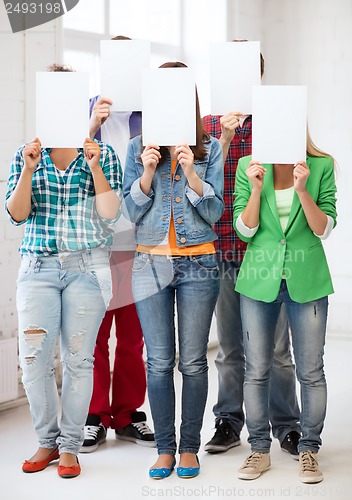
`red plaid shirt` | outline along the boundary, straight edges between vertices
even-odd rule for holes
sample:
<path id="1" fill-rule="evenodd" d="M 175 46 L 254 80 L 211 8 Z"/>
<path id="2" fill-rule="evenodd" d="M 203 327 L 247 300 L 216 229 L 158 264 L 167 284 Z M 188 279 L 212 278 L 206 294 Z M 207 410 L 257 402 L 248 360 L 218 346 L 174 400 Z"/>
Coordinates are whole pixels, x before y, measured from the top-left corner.
<path id="1" fill-rule="evenodd" d="M 221 218 L 213 227 L 218 236 L 218 240 L 214 242 L 219 260 L 234 261 L 242 261 L 244 256 L 247 244 L 238 238 L 233 227 L 233 199 L 235 178 L 238 160 L 242 157 L 251 154 L 252 144 L 252 117 L 250 116 L 245 119 L 242 127 L 236 128 L 234 137 L 230 144 L 227 158 L 224 167 L 224 197 L 225 209 Z M 208 115 L 203 118 L 204 126 L 207 133 L 219 139 L 221 134 L 220 120 L 221 116 L 214 116 Z"/>

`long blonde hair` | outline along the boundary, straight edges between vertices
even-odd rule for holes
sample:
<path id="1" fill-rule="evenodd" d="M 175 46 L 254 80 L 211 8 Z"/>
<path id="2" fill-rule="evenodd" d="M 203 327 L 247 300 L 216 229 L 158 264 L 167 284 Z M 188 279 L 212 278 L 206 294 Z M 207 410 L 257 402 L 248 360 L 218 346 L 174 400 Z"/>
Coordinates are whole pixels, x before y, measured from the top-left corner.
<path id="1" fill-rule="evenodd" d="M 336 161 L 332 155 L 326 152 L 325 152 L 316 146 L 316 145 L 313 141 L 309 132 L 308 125 L 307 128 L 307 137 L 306 152 L 308 156 L 315 157 L 330 157 L 333 161 L 335 169 L 337 166 Z"/>
<path id="2" fill-rule="evenodd" d="M 326 156 L 330 157 L 331 155 L 323 151 L 317 147 L 313 141 L 309 132 L 308 127 L 307 128 L 307 140 L 306 151 L 308 156 L 317 157 L 321 157 Z"/>

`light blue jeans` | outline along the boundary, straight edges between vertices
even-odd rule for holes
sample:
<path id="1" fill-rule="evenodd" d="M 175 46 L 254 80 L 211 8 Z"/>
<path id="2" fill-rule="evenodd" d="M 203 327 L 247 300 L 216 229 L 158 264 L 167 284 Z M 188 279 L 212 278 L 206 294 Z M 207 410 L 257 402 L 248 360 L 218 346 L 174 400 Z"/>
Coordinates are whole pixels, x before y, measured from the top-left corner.
<path id="1" fill-rule="evenodd" d="M 271 444 L 269 418 L 269 386 L 274 354 L 275 331 L 282 303 L 285 305 L 291 330 L 297 377 L 301 387 L 301 410 L 300 421 L 302 434 L 298 446 L 299 451 L 309 451 L 317 452 L 321 444 L 320 436 L 322 431 L 326 412 L 327 390 L 323 362 L 328 304 L 327 297 L 307 303 L 300 303 L 292 301 L 288 293 L 285 280 L 283 280 L 277 299 L 269 303 L 254 300 L 241 295 L 241 307 L 246 363 L 246 371 L 244 389 L 244 396 L 246 412 L 246 421 L 249 434 L 248 441 L 251 445 L 252 451 L 269 452 Z"/>
<path id="2" fill-rule="evenodd" d="M 83 431 L 92 391 L 93 355 L 97 333 L 111 295 L 111 278 L 108 250 L 96 248 L 88 251 L 48 256 L 23 256 L 17 282 L 17 304 L 19 324 L 19 356 L 23 375 L 22 379 L 29 403 L 33 424 L 38 437 L 40 447 L 52 448 L 58 445 L 60 453 L 71 453 L 77 455 L 83 440 Z M 62 407 L 60 425 L 58 421 L 59 399 L 54 370 L 54 364 L 57 340 L 60 331 L 60 342 L 61 362 L 63 367 L 61 401 Z"/>
<path id="3" fill-rule="evenodd" d="M 134 297 L 145 340 L 147 352 L 147 371 L 148 393 L 153 420 L 158 453 L 175 455 L 176 451 L 174 370 L 176 353 L 175 300 L 177 307 L 177 323 L 179 354 L 178 368 L 182 375 L 181 427 L 180 432 L 179 452 L 198 453 L 200 445 L 200 436 L 208 390 L 207 344 L 213 313 L 219 290 L 219 271 L 215 255 L 203 255 L 168 259 L 166 256 L 153 256 L 136 252 L 132 280 Z"/>
<path id="4" fill-rule="evenodd" d="M 220 292 L 215 309 L 219 347 L 215 362 L 218 373 L 218 400 L 213 409 L 216 421 L 226 419 L 239 436 L 245 420 L 243 409 L 243 388 L 245 372 L 245 363 L 240 305 L 240 294 L 234 290 L 238 271 L 241 265 L 241 261 L 227 261 L 223 260 L 219 262 L 220 272 Z M 271 423 L 273 435 L 281 442 L 290 431 L 300 432 L 299 419 L 300 412 L 296 394 L 296 382 L 295 367 L 292 360 L 287 316 L 283 308 L 279 317 L 275 334 L 275 346 L 269 393 L 269 418 Z"/>

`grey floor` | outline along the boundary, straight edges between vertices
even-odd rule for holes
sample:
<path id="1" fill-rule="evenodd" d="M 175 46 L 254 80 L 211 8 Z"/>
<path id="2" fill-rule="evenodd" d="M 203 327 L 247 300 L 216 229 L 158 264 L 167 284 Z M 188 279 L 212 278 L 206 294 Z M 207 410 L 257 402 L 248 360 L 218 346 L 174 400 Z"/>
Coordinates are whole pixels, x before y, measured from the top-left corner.
<path id="1" fill-rule="evenodd" d="M 236 472 L 249 451 L 246 429 L 242 434 L 242 445 L 224 454 L 210 455 L 203 451 L 204 443 L 212 437 L 214 424 L 212 410 L 217 395 L 217 375 L 214 361 L 216 350 L 209 351 L 209 394 L 202 434 L 202 448 L 200 452 L 201 472 L 197 478 L 185 480 L 179 479 L 174 472 L 171 477 L 161 481 L 152 480 L 148 476 L 148 468 L 155 462 L 156 450 L 115 440 L 113 431 L 108 430 L 108 440 L 95 453 L 80 455 L 82 474 L 73 480 L 64 480 L 58 477 L 55 462 L 40 473 L 24 474 L 21 470 L 22 461 L 31 456 L 37 447 L 36 437 L 32 428 L 27 405 L 0 412 L 0 500 L 45 500 L 96 500 L 111 499 L 116 500 L 152 498 L 210 498 L 214 499 L 246 497 L 272 499 L 292 498 L 348 500 L 352 499 L 352 415 L 352 378 L 351 374 L 352 356 L 352 341 L 327 338 L 325 362 L 328 385 L 328 411 L 323 436 L 323 445 L 319 454 L 319 461 L 324 474 L 324 481 L 317 485 L 305 486 L 298 480 L 298 464 L 280 450 L 278 441 L 273 442 L 271 455 L 272 468 L 255 481 L 242 481 L 237 479 Z M 177 394 L 180 395 L 180 376 L 176 371 Z M 147 402 L 144 409 L 150 415 Z"/>

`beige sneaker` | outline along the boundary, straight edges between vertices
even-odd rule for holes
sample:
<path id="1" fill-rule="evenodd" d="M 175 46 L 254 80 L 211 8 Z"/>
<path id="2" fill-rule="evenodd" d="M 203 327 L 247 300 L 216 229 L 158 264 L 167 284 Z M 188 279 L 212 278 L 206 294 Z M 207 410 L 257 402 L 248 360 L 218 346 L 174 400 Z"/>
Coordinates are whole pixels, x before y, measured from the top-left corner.
<path id="1" fill-rule="evenodd" d="M 238 470 L 238 478 L 243 479 L 250 480 L 258 478 L 261 474 L 263 472 L 269 469 L 271 465 L 270 460 L 270 454 L 268 453 L 256 452 L 252 452 L 247 458 L 244 463 L 242 467 Z"/>
<path id="2" fill-rule="evenodd" d="M 323 475 L 318 466 L 317 458 L 316 457 L 316 453 L 310 451 L 299 452 L 299 461 L 300 467 L 299 476 L 300 480 L 304 483 L 317 483 L 323 480 Z"/>

